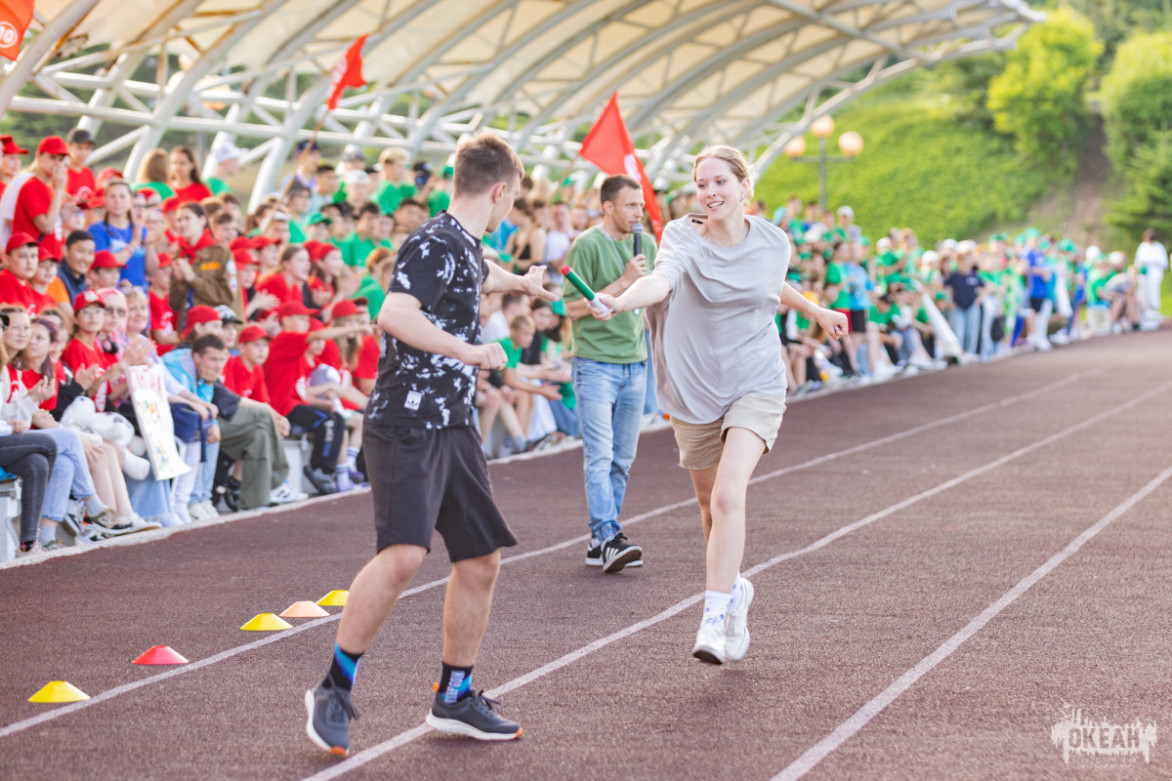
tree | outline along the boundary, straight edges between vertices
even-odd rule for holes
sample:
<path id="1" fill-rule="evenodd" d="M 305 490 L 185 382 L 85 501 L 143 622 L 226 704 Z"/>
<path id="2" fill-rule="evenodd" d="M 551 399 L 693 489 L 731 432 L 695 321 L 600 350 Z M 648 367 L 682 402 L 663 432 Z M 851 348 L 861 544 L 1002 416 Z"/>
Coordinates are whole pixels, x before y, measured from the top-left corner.
<path id="1" fill-rule="evenodd" d="M 1120 232 L 1123 238 L 1133 244 L 1139 241 L 1145 228 L 1153 227 L 1163 236 L 1172 235 L 1172 131 L 1158 134 L 1145 145 L 1139 148 L 1124 170 L 1128 183 L 1128 194 L 1113 206 L 1107 221 Z"/>
<path id="2" fill-rule="evenodd" d="M 1108 153 L 1117 170 L 1125 170 L 1139 149 L 1149 144 L 1159 135 L 1172 129 L 1172 32 L 1137 35 L 1119 47 L 1111 71 L 1103 78 L 1101 96 L 1108 137 Z"/>
<path id="3" fill-rule="evenodd" d="M 1085 136 L 1089 126 L 1089 114 L 1084 93 L 1103 49 L 1090 21 L 1070 8 L 1050 12 L 1045 23 L 1033 27 L 1020 37 L 1018 48 L 1007 55 L 1005 70 L 990 81 L 988 104 L 997 130 L 1012 136 L 1019 152 L 1032 161 L 1046 166 L 1064 179 L 1073 174 L 1078 157 L 1072 151 Z"/>

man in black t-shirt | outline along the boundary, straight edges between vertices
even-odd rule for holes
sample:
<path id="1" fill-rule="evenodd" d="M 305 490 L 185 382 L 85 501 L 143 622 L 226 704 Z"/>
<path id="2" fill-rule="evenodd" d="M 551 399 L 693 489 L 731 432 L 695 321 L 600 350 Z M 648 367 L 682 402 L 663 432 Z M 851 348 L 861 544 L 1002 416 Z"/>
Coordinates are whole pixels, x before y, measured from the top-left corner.
<path id="1" fill-rule="evenodd" d="M 471 673 L 486 626 L 500 562 L 499 548 L 517 543 L 493 499 L 479 433 L 472 422 L 478 369 L 501 369 L 507 361 L 500 343 L 480 344 L 479 304 L 482 292 L 511 291 L 557 300 L 542 288 L 542 266 L 521 278 L 483 260 L 480 237 L 495 230 L 514 202 L 523 172 L 520 160 L 502 139 L 485 133 L 462 143 L 457 150 L 454 191 L 450 208 L 414 231 L 400 248 L 391 286 L 376 321 L 383 332 L 378 376 L 367 406 L 364 440 L 367 472 L 371 479 L 378 552 L 352 582 L 338 631 L 330 671 L 320 685 L 306 692 L 307 734 L 317 747 L 343 757 L 349 751 L 349 721 L 357 715 L 349 698 L 358 662 L 430 550 L 433 531 L 441 534 L 454 565 L 446 594 L 442 672 L 426 722 L 435 729 L 485 740 L 511 740 L 521 735 L 521 727 L 496 713 L 492 702 L 470 688 Z"/>

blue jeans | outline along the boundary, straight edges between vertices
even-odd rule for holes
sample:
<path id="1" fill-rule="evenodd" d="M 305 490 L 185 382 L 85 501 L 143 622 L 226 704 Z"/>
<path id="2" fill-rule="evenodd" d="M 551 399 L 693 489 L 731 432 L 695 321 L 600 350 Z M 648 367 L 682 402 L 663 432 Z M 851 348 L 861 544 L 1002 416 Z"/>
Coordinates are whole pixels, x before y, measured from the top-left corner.
<path id="1" fill-rule="evenodd" d="M 973 354 L 977 353 L 981 311 L 980 307 L 975 303 L 966 309 L 955 305 L 951 311 L 951 325 L 964 353 Z"/>
<path id="2" fill-rule="evenodd" d="M 55 522 L 62 522 L 71 493 L 79 499 L 86 499 L 95 495 L 96 491 L 82 443 L 77 433 L 69 429 L 53 428 L 38 431 L 50 437 L 56 442 L 58 451 L 57 459 L 51 472 L 42 513 L 43 517 Z"/>
<path id="3" fill-rule="evenodd" d="M 577 399 L 577 409 L 582 431 L 586 496 L 592 534 L 597 541 L 608 540 L 620 531 L 619 517 L 632 463 L 636 454 L 642 414 L 646 398 L 647 361 L 628 364 L 613 364 L 575 358 L 573 362 L 572 379 Z"/>

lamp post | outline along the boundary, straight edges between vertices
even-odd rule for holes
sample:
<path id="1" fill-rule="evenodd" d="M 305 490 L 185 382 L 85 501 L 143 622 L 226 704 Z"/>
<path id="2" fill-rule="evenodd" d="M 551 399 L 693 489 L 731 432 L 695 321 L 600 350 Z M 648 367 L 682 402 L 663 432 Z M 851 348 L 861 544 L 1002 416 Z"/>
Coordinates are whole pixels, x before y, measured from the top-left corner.
<path id="1" fill-rule="evenodd" d="M 804 136 L 797 136 L 786 145 L 784 150 L 786 155 L 795 162 L 817 162 L 819 166 L 819 175 L 820 193 L 819 202 L 822 210 L 827 209 L 827 164 L 833 162 L 852 162 L 863 150 L 863 139 L 857 132 L 849 131 L 840 135 L 838 144 L 843 156 L 827 156 L 827 141 L 834 131 L 834 120 L 827 114 L 814 121 L 809 129 L 818 139 L 819 148 L 817 157 L 805 157 L 806 143 Z"/>

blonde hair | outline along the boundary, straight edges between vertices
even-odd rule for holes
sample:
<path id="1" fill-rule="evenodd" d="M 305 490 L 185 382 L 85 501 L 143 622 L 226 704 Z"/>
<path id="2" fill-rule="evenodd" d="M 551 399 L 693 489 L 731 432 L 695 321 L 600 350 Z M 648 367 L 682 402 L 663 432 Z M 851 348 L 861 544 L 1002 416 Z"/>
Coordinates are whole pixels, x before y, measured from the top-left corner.
<path id="1" fill-rule="evenodd" d="M 732 173 L 742 182 L 749 181 L 749 191 L 745 201 L 750 202 L 753 196 L 753 173 L 750 165 L 741 151 L 726 145 L 715 145 L 704 149 L 695 158 L 693 169 L 693 177 L 698 166 L 704 159 L 715 158 L 727 163 Z"/>

